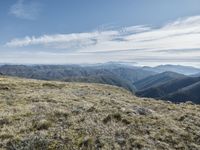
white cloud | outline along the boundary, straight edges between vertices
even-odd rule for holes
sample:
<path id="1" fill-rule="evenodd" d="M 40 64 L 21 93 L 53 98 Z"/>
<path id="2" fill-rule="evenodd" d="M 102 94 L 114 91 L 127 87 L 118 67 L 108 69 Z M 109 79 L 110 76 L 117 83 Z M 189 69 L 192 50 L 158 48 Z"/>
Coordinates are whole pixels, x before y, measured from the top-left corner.
<path id="1" fill-rule="evenodd" d="M 15 4 L 10 7 L 10 9 L 9 13 L 13 15 L 18 18 L 24 19 L 33 20 L 37 19 L 38 16 L 40 11 L 40 4 L 36 2 L 29 2 L 27 1 L 26 3 L 26 0 L 18 0 Z"/>
<path id="2" fill-rule="evenodd" d="M 200 16 L 196 16 L 192 17 L 179 19 L 177 21 L 170 23 L 158 28 L 148 27 L 150 26 L 138 26 L 126 27 L 119 29 L 113 30 L 99 31 L 95 31 L 83 33 L 62 34 L 52 35 L 45 35 L 38 37 L 33 36 L 31 37 L 28 36 L 24 38 L 17 38 L 10 41 L 5 44 L 8 47 L 12 48 L 16 48 L 24 47 L 29 48 L 33 46 L 37 46 L 40 50 L 45 51 L 45 49 L 49 49 L 54 50 L 54 48 L 59 55 L 59 50 L 66 55 L 77 54 L 75 55 L 81 56 L 84 61 L 88 60 L 92 54 L 92 58 L 100 58 L 95 60 L 102 60 L 106 61 L 108 57 L 110 61 L 114 60 L 118 60 L 122 61 L 129 60 L 170 60 L 170 59 L 179 61 L 182 60 L 189 60 L 191 63 L 191 59 L 199 61 L 200 60 L 195 57 L 200 58 Z M 85 59 L 86 55 L 88 55 L 88 59 Z M 70 53 L 66 50 L 70 50 Z M 73 59 L 73 56 L 69 57 Z"/>
<path id="3" fill-rule="evenodd" d="M 81 44 L 85 45 L 87 42 L 89 46 L 96 42 L 94 41 L 98 41 L 113 40 L 111 39 L 118 35 L 118 32 L 116 31 L 102 31 L 104 32 L 95 31 L 93 32 L 87 33 L 82 33 L 66 34 L 48 35 L 44 35 L 40 37 L 28 37 L 28 36 L 22 39 L 14 39 L 7 43 L 6 44 L 7 46 L 12 47 L 22 47 L 32 45 L 44 45 L 48 46 L 57 45 L 59 49 L 60 45 L 60 44 L 64 44 L 66 47 L 64 48 L 71 48 L 71 45 L 75 46 L 77 44 L 81 45 Z"/>

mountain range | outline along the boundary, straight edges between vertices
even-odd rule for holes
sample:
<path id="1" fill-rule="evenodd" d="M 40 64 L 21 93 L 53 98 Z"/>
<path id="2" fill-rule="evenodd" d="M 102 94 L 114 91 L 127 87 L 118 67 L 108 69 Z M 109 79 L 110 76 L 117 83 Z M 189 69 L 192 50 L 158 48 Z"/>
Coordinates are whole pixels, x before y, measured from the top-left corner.
<path id="1" fill-rule="evenodd" d="M 106 63 L 108 64 L 92 65 L 88 66 L 74 65 L 35 65 L 31 66 L 21 65 L 6 65 L 0 66 L 0 73 L 4 75 L 15 76 L 35 79 L 48 80 L 70 81 L 71 82 L 90 82 L 106 84 L 114 85 L 118 86 L 123 87 L 133 92 L 135 91 L 135 87 L 132 83 L 138 80 L 142 79 L 151 75 L 155 74 L 154 72 L 145 70 L 139 67 L 132 67 L 120 64 L 110 63 Z"/>
<path id="2" fill-rule="evenodd" d="M 52 80 L 68 82 L 96 83 L 107 84 L 122 87 L 141 97 L 151 97 L 151 98 L 167 100 L 174 102 L 182 102 L 191 101 L 195 103 L 200 103 L 200 97 L 198 92 L 200 79 L 198 76 L 200 69 L 192 67 L 185 66 L 169 65 L 165 65 L 154 67 L 142 67 L 134 66 L 123 64 L 110 62 L 110 63 L 101 64 L 85 65 L 4 65 L 0 66 L 0 74 L 10 76 L 15 76 L 34 79 L 47 80 Z"/>
<path id="3" fill-rule="evenodd" d="M 158 65 L 160 66 L 153 67 L 149 67 L 147 66 L 143 67 L 143 69 L 155 72 L 160 73 L 168 71 L 174 72 L 186 75 L 191 75 L 195 74 L 200 73 L 200 69 L 198 68 L 193 67 L 189 66 L 173 65 Z"/>

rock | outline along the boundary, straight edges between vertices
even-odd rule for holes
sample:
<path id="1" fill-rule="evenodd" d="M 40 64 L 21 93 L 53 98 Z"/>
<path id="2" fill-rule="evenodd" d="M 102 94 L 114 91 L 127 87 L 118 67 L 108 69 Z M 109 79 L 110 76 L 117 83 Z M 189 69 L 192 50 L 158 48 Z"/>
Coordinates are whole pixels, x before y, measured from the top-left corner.
<path id="1" fill-rule="evenodd" d="M 148 115 L 152 114 L 152 111 L 146 108 L 142 107 L 137 107 L 136 109 L 136 113 L 140 115 Z"/>
<path id="2" fill-rule="evenodd" d="M 185 104 L 192 105 L 193 105 L 195 104 L 191 101 L 186 101 Z"/>
<path id="3" fill-rule="evenodd" d="M 79 107 L 75 107 L 77 108 L 73 108 L 72 113 L 77 114 L 81 114 L 79 113 L 83 112 L 83 108 Z"/>
<path id="4" fill-rule="evenodd" d="M 118 137 L 117 136 L 116 141 L 120 146 L 121 144 L 121 146 L 126 144 L 126 142 L 125 138 L 121 137 Z"/>

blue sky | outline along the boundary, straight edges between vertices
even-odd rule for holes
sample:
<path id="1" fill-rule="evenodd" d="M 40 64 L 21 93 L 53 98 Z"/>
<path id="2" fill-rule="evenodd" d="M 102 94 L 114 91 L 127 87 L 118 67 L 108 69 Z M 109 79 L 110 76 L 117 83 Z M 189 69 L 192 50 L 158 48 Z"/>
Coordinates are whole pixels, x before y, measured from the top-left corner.
<path id="1" fill-rule="evenodd" d="M 106 0 L 12 0 L 1 0 L 0 5 L 0 63 L 16 63 L 49 64 L 84 63 L 95 63 L 111 61 L 135 62 L 141 65 L 154 65 L 168 63 L 176 64 L 200 66 L 200 1 L 198 0 Z"/>

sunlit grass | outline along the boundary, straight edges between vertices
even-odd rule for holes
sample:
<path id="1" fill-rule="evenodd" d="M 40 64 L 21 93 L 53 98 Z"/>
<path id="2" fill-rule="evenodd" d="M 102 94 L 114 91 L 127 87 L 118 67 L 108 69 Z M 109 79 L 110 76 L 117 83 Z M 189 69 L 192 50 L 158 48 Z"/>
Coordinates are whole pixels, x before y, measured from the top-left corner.
<path id="1" fill-rule="evenodd" d="M 0 147 L 3 149 L 55 149 L 133 149 L 200 149 L 200 106 L 186 103 L 178 104 L 173 104 L 168 102 L 158 101 L 151 99 L 147 99 L 137 98 L 127 91 L 123 89 L 111 86 L 96 84 L 72 83 L 51 82 L 14 78 L 0 77 Z"/>

